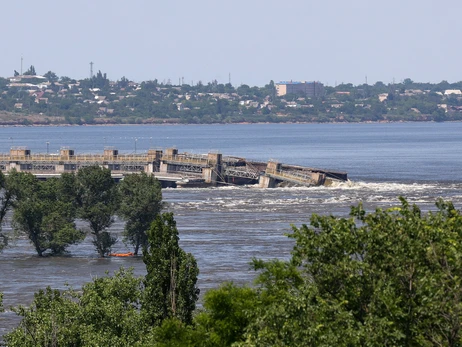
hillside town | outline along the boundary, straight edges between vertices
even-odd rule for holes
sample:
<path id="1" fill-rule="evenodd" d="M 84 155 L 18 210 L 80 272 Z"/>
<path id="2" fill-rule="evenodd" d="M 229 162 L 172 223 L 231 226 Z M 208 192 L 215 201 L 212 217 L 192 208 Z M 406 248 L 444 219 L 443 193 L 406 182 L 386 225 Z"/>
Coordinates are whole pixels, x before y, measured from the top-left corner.
<path id="1" fill-rule="evenodd" d="M 177 123 L 190 124 L 260 122 L 374 122 L 405 121 L 454 121 L 462 119 L 462 82 L 450 83 L 443 81 L 437 84 L 415 82 L 409 79 L 396 83 L 377 82 L 373 85 L 365 84 L 355 86 L 343 83 L 331 87 L 317 81 L 294 81 L 270 82 L 262 87 L 250 86 L 243 84 L 236 87 L 229 83 L 224 84 L 217 81 L 186 84 L 181 78 L 176 85 L 169 80 L 160 82 L 156 80 L 136 82 L 123 77 L 112 81 L 100 70 L 90 78 L 79 80 L 64 76 L 59 77 L 50 70 L 41 76 L 34 71 L 36 67 L 32 66 L 22 74 L 15 71 L 14 76 L 0 79 L 0 125 L 107 124 L 166 124 Z"/>

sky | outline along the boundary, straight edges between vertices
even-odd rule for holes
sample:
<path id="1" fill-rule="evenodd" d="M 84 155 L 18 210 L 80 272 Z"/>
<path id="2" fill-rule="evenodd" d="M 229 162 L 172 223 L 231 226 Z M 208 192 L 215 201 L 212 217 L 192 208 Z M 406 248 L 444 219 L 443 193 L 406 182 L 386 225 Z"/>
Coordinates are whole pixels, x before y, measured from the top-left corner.
<path id="1" fill-rule="evenodd" d="M 92 72 L 103 71 L 111 81 L 124 77 L 139 82 L 157 79 L 162 82 L 197 84 L 198 80 L 206 83 L 216 80 L 220 83 L 245 84 L 252 86 L 263 86 L 271 81 L 319 81 L 331 87 L 345 82 L 356 85 L 381 81 L 387 84 L 409 78 L 417 82 L 457 82 L 462 80 L 462 55 L 460 15 L 462 11 L 462 0 L 389 0 L 385 1 L 369 0 L 235 0 L 231 1 L 209 0 L 85 0 L 73 1 L 53 0 L 31 1 L 3 0 L 0 4 L 2 31 L 0 38 L 0 77 L 9 77 L 21 69 L 21 56 L 23 73 L 32 64 L 39 75 L 51 70 L 60 76 L 82 79 L 90 76 L 90 62 L 94 62 Z"/>

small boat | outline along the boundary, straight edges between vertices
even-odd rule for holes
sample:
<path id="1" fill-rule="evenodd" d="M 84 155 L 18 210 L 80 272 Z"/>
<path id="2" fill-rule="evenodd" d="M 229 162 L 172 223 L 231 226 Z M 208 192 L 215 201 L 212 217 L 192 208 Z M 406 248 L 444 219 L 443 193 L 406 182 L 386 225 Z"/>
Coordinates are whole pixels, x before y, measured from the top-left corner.
<path id="1" fill-rule="evenodd" d="M 127 257 L 134 256 L 134 253 L 132 252 L 129 252 L 125 253 L 110 253 L 109 256 L 120 257 Z"/>

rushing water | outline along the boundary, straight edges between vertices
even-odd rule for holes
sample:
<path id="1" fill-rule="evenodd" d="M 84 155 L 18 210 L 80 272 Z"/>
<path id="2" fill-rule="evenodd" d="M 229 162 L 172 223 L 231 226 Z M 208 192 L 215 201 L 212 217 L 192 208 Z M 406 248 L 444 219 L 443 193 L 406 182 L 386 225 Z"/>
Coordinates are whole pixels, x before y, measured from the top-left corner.
<path id="1" fill-rule="evenodd" d="M 200 189 L 164 189 L 163 196 L 169 210 L 174 212 L 180 234 L 182 248 L 196 256 L 201 271 L 198 285 L 203 291 L 230 280 L 240 283 L 251 283 L 254 273 L 248 268 L 251 258 L 288 258 L 293 244 L 284 234 L 290 232 L 292 223 L 297 226 L 308 222 L 312 213 L 346 216 L 352 206 L 362 201 L 367 209 L 396 204 L 399 196 L 404 196 L 424 210 L 433 209 L 436 198 L 441 197 L 453 201 L 458 208 L 462 207 L 462 162 L 459 157 L 462 150 L 462 123 L 398 123 L 394 124 L 287 124 L 183 126 L 45 127 L 0 128 L 0 152 L 7 152 L 11 146 L 28 146 L 32 153 L 41 153 L 50 152 L 57 152 L 61 146 L 68 146 L 78 153 L 101 152 L 104 146 L 115 146 L 122 153 L 146 151 L 149 147 L 164 148 L 176 146 L 180 152 L 205 153 L 216 150 L 225 155 L 235 155 L 257 160 L 277 159 L 284 163 L 347 171 L 351 181 L 330 187 L 261 189 L 253 187 L 231 187 Z M 98 258 L 89 236 L 84 243 L 71 247 L 69 256 L 38 258 L 27 239 L 19 238 L 0 255 L 0 292 L 4 292 L 5 307 L 30 303 L 34 292 L 47 286 L 63 289 L 66 283 L 76 289 L 96 276 L 103 276 L 106 271 L 112 272 L 122 266 L 134 268 L 136 274 L 142 275 L 146 272 L 141 258 Z M 0 336 L 19 322 L 8 308 L 0 317 Z M 112 229 L 113 233 L 120 234 L 124 224 L 117 220 Z M 116 251 L 129 251 L 120 240 L 115 247 Z M 3 230 L 10 232 L 8 220 Z"/>

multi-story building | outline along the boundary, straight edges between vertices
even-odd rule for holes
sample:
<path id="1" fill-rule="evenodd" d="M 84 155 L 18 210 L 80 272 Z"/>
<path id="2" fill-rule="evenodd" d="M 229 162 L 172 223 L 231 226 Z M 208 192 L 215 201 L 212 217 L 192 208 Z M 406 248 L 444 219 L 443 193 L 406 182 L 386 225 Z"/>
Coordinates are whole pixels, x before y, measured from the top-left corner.
<path id="1" fill-rule="evenodd" d="M 302 81 L 298 82 L 290 81 L 283 81 L 276 84 L 276 90 L 278 96 L 283 96 L 287 94 L 296 94 L 305 96 L 310 97 L 319 97 L 324 95 L 324 87 L 322 83 L 318 82 L 310 82 Z"/>

